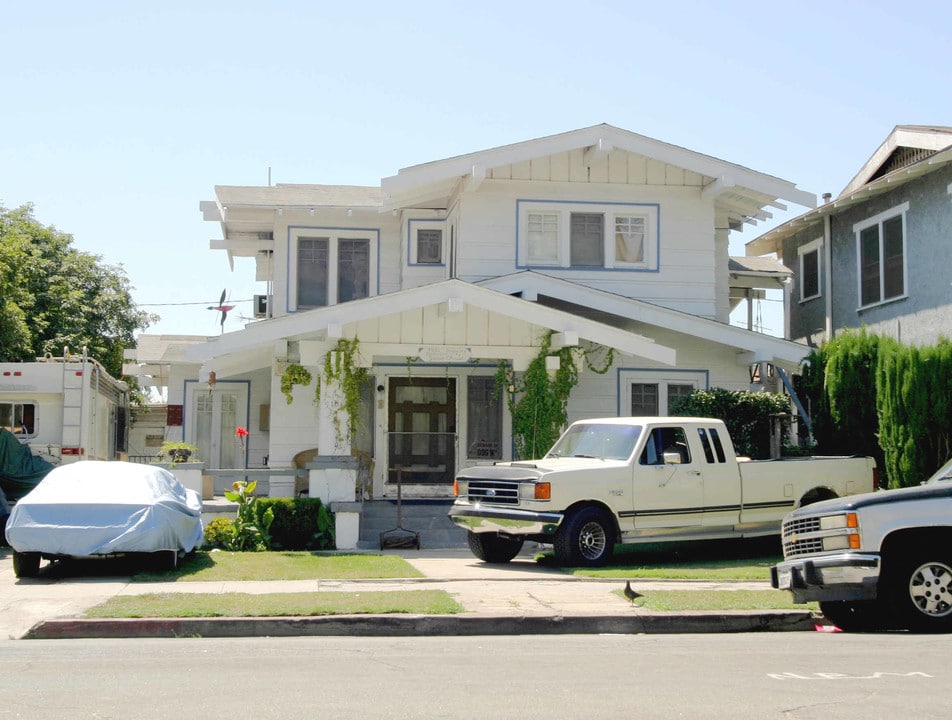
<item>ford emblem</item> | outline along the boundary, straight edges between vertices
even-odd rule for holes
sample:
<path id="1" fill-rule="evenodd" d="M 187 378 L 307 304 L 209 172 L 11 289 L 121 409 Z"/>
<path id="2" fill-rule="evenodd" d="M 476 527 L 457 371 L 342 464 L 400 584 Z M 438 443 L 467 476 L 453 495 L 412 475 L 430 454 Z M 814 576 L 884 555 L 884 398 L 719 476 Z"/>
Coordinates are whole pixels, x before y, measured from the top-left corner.
<path id="1" fill-rule="evenodd" d="M 495 489 L 488 489 L 486 493 L 488 497 L 495 497 L 496 493 Z"/>

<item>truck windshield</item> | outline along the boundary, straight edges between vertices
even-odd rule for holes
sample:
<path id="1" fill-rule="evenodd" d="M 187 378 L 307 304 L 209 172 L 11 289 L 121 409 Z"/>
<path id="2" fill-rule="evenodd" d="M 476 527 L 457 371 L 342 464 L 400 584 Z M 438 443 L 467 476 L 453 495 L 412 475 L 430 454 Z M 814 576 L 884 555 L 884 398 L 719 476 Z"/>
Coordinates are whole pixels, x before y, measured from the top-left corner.
<path id="1" fill-rule="evenodd" d="M 629 459 L 642 430 L 641 426 L 633 425 L 603 424 L 582 424 L 571 426 L 557 441 L 546 457 L 588 457 L 604 459 L 625 460 Z"/>

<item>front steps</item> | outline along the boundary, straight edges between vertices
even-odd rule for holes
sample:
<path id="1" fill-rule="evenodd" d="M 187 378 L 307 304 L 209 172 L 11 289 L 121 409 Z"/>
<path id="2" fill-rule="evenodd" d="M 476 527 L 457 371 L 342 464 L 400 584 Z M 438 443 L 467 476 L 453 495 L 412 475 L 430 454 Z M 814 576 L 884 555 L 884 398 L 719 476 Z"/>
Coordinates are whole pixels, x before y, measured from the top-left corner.
<path id="1" fill-rule="evenodd" d="M 401 506 L 401 525 L 404 530 L 420 533 L 420 549 L 446 548 L 467 548 L 466 531 L 452 523 L 447 514 L 454 501 L 450 499 L 403 499 Z M 363 501 L 360 519 L 358 549 L 380 549 L 380 534 L 393 530 L 397 527 L 397 500 Z M 394 533 L 392 537 L 404 537 L 406 533 Z"/>

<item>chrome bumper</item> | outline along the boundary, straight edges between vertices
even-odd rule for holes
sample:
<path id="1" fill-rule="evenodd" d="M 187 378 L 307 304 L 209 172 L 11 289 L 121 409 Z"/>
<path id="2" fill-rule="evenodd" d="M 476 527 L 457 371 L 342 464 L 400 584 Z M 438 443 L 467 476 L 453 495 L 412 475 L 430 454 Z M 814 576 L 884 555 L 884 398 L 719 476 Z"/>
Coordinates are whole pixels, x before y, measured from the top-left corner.
<path id="1" fill-rule="evenodd" d="M 554 535 L 563 519 L 562 513 L 547 513 L 475 504 L 453 504 L 448 514 L 451 520 L 457 525 L 470 531 L 478 533 L 497 532 L 506 535 Z"/>
<path id="2" fill-rule="evenodd" d="M 771 568 L 771 583 L 774 588 L 790 590 L 796 603 L 803 603 L 814 601 L 850 601 L 875 599 L 880 572 L 880 556 L 871 554 L 845 553 L 811 558 L 798 558 L 780 563 Z"/>

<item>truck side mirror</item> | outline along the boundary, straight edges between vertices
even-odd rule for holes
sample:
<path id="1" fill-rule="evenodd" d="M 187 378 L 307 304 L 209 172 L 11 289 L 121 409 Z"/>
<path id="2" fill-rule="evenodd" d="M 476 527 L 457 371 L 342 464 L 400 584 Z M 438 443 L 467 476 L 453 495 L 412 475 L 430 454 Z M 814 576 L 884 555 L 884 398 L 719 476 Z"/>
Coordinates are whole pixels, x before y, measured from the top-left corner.
<path id="1" fill-rule="evenodd" d="M 682 464 L 682 455 L 678 452 L 663 452 L 663 460 L 664 464 Z"/>

